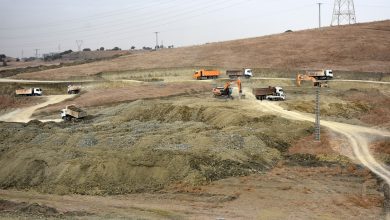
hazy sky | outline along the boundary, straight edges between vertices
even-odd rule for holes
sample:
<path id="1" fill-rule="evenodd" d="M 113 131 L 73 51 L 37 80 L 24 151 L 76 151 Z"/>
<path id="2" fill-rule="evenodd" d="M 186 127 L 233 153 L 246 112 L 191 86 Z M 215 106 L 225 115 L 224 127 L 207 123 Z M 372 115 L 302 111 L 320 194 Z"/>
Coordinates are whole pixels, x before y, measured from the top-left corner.
<path id="1" fill-rule="evenodd" d="M 62 51 L 70 49 L 77 51 L 76 40 L 83 40 L 82 48 L 90 48 L 94 50 L 102 46 L 108 49 L 118 46 L 123 49 L 128 49 L 133 45 L 139 48 L 144 46 L 155 47 L 155 31 L 159 32 L 159 43 L 166 45 L 185 46 L 220 41 L 259 36 L 283 32 L 288 29 L 297 30 L 318 27 L 318 2 L 322 2 L 322 22 L 324 26 L 330 26 L 333 7 L 333 0 L 225 0 L 109 0 L 0 0 L 0 54 L 4 53 L 9 56 L 21 57 L 23 52 L 24 57 L 35 55 L 34 49 L 40 49 L 39 54 Z M 355 0 L 357 22 L 364 22 L 390 19 L 390 0 Z"/>

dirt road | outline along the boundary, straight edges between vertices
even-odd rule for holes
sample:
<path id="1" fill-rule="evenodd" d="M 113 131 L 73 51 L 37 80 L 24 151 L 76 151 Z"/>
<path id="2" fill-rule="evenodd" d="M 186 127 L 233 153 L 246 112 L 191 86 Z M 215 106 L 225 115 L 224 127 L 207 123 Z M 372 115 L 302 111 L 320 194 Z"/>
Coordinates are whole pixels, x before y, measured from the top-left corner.
<path id="1" fill-rule="evenodd" d="M 362 83 L 379 84 L 390 85 L 390 82 L 382 81 L 363 80 L 351 80 L 337 79 L 333 79 L 329 81 L 332 82 L 332 81 L 337 82 L 353 82 Z M 281 78 L 263 77 L 252 77 L 252 79 L 263 80 L 273 80 L 290 81 L 294 81 L 294 83 L 296 79 L 294 78 Z"/>
<path id="2" fill-rule="evenodd" d="M 51 96 L 46 96 L 47 100 L 43 103 L 33 106 L 16 110 L 0 116 L 0 121 L 13 122 L 21 122 L 25 123 L 30 121 L 31 120 L 35 119 L 31 117 L 34 112 L 38 109 L 42 108 L 49 105 L 58 103 L 70 98 L 74 97 L 70 95 L 53 95 Z M 44 122 L 51 121 L 57 121 L 60 119 L 55 119 L 51 120 L 44 120 Z"/>
<path id="3" fill-rule="evenodd" d="M 55 83 L 77 83 L 98 82 L 103 80 L 95 80 L 91 79 L 81 80 L 28 80 L 20 79 L 4 78 L 0 78 L 0 83 Z M 390 82 L 383 81 L 361 80 L 350 80 L 334 79 L 330 81 L 341 82 L 349 82 L 368 83 L 379 84 L 390 85 Z M 284 78 L 264 77 L 252 77 L 252 79 L 261 80 L 272 80 L 291 81 L 295 81 L 295 78 Z M 105 81 L 120 82 L 132 82 L 143 83 L 144 81 L 135 80 L 127 79 L 105 79 Z M 185 80 L 176 78 L 177 77 L 172 77 L 168 79 L 163 80 L 166 82 L 194 82 L 194 80 L 192 79 Z M 211 80 L 199 80 L 201 81 L 196 81 L 199 82 L 208 82 Z M 221 77 L 221 79 L 228 79 L 228 77 Z"/>
<path id="4" fill-rule="evenodd" d="M 382 165 L 378 163 L 372 155 L 369 150 L 369 145 L 370 141 L 377 139 L 382 139 L 386 137 L 390 137 L 390 132 L 359 126 L 335 122 L 322 120 L 320 125 L 327 127 L 332 130 L 345 136 L 349 141 L 353 150 L 355 156 L 359 161 L 373 172 L 390 184 L 390 172 L 389 168 Z M 300 113 L 296 112 L 288 111 L 284 109 L 278 105 L 272 102 L 264 101 L 261 102 L 257 101 L 256 108 L 267 112 L 276 113 L 283 117 L 294 120 L 300 120 L 314 122 L 314 116 Z M 250 97 L 253 99 L 255 97 Z"/>

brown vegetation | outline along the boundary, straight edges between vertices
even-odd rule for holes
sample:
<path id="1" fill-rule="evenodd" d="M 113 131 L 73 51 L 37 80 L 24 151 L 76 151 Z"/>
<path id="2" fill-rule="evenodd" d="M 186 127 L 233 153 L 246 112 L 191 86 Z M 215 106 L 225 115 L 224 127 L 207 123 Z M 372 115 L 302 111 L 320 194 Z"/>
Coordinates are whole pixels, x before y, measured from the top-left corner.
<path id="1" fill-rule="evenodd" d="M 45 113 L 55 112 L 67 105 L 75 104 L 75 105 L 83 107 L 90 107 L 101 106 L 133 101 L 141 99 L 153 99 L 188 94 L 195 95 L 207 91 L 211 91 L 211 87 L 209 84 L 201 83 L 193 83 L 189 82 L 185 83 L 171 83 L 158 82 L 154 83 L 143 83 L 139 85 L 119 84 L 113 84 L 107 83 L 107 88 L 103 85 L 89 88 L 88 92 L 84 92 L 73 100 L 50 106 L 43 109 L 39 112 L 47 112 Z M 87 89 L 88 85 L 86 85 Z"/>
<path id="2" fill-rule="evenodd" d="M 23 79 L 63 79 L 90 76 L 103 72 L 158 68 L 169 68 L 211 66 L 225 68 L 240 68 L 244 67 L 259 68 L 271 68 L 284 69 L 327 68 L 336 70 L 366 72 L 390 72 L 390 40 L 389 33 L 390 21 L 376 22 L 345 26 L 324 28 L 320 30 L 310 30 L 293 32 L 248 39 L 209 44 L 200 46 L 188 47 L 124 56 L 113 61 L 105 61 L 32 73 L 21 74 L 15 77 Z"/>

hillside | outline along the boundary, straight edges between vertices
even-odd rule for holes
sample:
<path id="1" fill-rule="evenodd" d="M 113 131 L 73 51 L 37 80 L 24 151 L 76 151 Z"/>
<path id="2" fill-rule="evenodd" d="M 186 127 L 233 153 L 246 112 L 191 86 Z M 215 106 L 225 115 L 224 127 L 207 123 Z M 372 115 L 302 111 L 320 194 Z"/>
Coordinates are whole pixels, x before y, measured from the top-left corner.
<path id="1" fill-rule="evenodd" d="M 366 72 L 381 72 L 386 73 L 390 72 L 390 20 L 368 23 L 337 27 L 332 27 L 279 34 L 254 38 L 207 44 L 205 45 L 162 50 L 156 52 L 136 54 L 125 56 L 109 61 L 104 61 L 69 67 L 42 71 L 38 73 L 26 73 L 17 75 L 16 78 L 31 79 L 45 78 L 50 79 L 65 79 L 71 77 L 94 75 L 103 72 L 122 71 L 140 69 L 194 67 L 210 66 L 222 68 L 238 68 L 242 67 L 288 69 L 297 69 L 330 68 L 336 70 Z"/>

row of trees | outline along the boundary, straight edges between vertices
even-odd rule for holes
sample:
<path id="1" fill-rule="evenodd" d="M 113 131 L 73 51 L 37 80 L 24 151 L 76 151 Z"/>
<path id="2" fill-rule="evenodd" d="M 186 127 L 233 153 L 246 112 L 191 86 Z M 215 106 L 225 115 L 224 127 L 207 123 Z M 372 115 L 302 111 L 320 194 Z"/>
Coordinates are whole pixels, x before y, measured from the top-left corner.
<path id="1" fill-rule="evenodd" d="M 67 50 L 60 53 L 52 53 L 44 55 L 44 59 L 45 61 L 49 61 L 54 60 L 61 59 L 63 55 L 69 54 L 73 52 L 72 50 Z M 0 54 L 0 64 L 1 62 L 3 66 L 7 66 L 6 54 Z M 145 46 L 141 48 L 144 50 L 150 51 L 154 48 Z M 118 47 L 114 47 L 114 48 L 108 50 L 114 51 L 118 51 L 122 50 L 122 49 Z M 158 45 L 160 46 L 156 46 L 154 49 L 161 49 L 166 48 L 164 45 Z M 23 60 L 27 61 L 31 61 L 35 59 L 35 57 L 30 57 L 32 58 L 26 58 Z M 97 51 L 103 51 L 107 50 L 103 47 L 101 47 L 96 50 Z M 83 51 L 93 51 L 89 48 L 84 48 Z M 131 50 L 135 50 L 136 48 L 135 46 L 131 46 L 130 49 Z M 174 48 L 174 45 L 171 45 L 167 47 L 168 48 Z M 20 61 L 18 58 L 16 61 Z"/>
<path id="2" fill-rule="evenodd" d="M 7 66 L 6 57 L 6 55 L 4 54 L 0 54 L 0 63 L 1 61 L 3 66 Z"/>
<path id="3" fill-rule="evenodd" d="M 158 45 L 160 46 L 156 46 L 155 49 L 157 49 L 170 48 L 168 49 L 174 48 L 174 45 L 169 45 L 171 46 L 166 47 L 163 45 Z M 154 48 L 144 46 L 143 48 L 142 46 L 142 50 L 151 50 Z M 112 48 L 114 49 L 110 49 L 114 51 L 121 50 L 121 48 L 117 47 Z M 100 48 L 96 50 L 99 51 L 104 51 L 105 49 L 104 47 L 100 47 Z M 83 49 L 83 51 L 91 51 L 91 49 L 90 48 L 87 48 Z M 131 50 L 135 50 L 136 48 L 135 46 L 131 46 L 130 49 Z"/>

